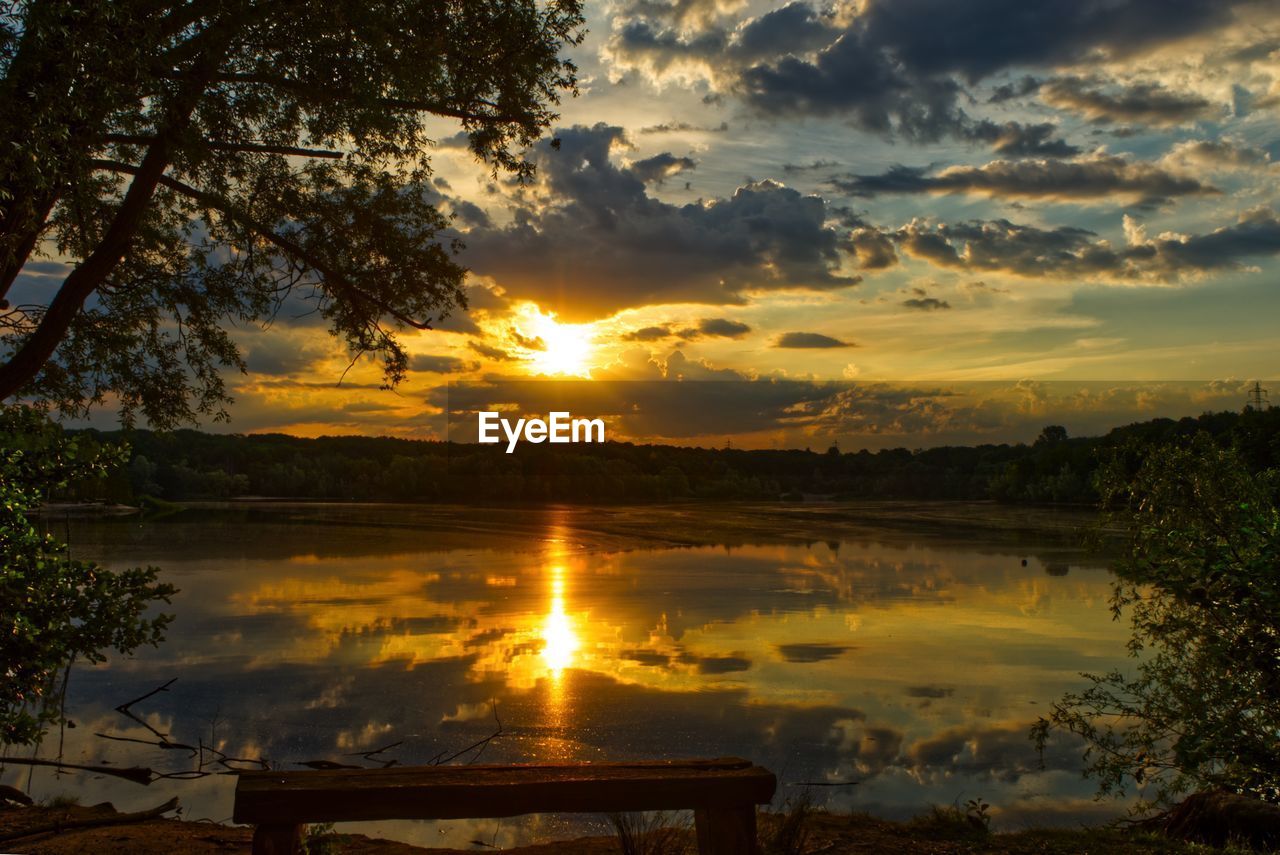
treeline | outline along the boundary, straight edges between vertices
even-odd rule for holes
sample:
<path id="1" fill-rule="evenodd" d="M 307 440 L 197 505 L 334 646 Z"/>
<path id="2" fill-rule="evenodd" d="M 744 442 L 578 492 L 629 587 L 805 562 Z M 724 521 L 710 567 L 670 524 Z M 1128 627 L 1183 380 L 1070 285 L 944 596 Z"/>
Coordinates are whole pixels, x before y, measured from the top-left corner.
<path id="1" fill-rule="evenodd" d="M 687 499 L 796 499 L 816 495 L 839 498 L 992 499 L 1013 503 L 1088 503 L 1095 500 L 1094 475 L 1105 451 L 1129 443 L 1152 445 L 1188 438 L 1201 431 L 1241 448 L 1254 467 L 1280 465 L 1280 408 L 1266 411 L 1224 412 L 1177 420 L 1159 419 L 1118 428 L 1101 437 L 1071 438 L 1061 426 L 1047 426 L 1034 443 L 844 452 L 839 451 L 706 449 L 619 443 L 554 447 L 524 443 L 510 456 L 498 447 L 371 437 L 300 438 L 277 434 L 231 435 L 184 430 L 169 433 L 85 431 L 87 441 L 108 443 L 127 442 L 132 449 L 129 464 L 89 492 L 97 498 L 136 503 L 147 497 L 170 501 L 247 497 L 434 502 L 636 502 Z"/>

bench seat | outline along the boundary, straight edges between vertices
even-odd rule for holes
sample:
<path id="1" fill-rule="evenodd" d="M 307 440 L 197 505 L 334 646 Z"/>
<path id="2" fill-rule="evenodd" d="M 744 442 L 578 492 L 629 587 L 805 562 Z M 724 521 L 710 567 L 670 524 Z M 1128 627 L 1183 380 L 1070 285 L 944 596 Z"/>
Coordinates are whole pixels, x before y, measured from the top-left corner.
<path id="1" fill-rule="evenodd" d="M 714 759 L 604 763 L 399 767 L 372 769 L 240 773 L 235 798 L 234 821 L 258 826 L 254 841 L 254 855 L 296 852 L 303 823 L 412 819 L 500 818 L 533 813 L 578 812 L 618 812 L 693 809 L 701 853 L 749 853 L 755 850 L 755 806 L 771 802 L 777 784 L 774 774 L 739 758 Z"/>

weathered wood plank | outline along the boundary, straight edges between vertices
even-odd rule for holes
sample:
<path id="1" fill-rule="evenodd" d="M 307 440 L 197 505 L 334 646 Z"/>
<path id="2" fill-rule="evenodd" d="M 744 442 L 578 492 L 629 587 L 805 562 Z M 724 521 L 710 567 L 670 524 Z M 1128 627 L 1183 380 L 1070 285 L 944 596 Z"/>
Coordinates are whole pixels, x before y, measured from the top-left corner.
<path id="1" fill-rule="evenodd" d="M 695 809 L 695 825 L 699 855 L 756 855 L 758 850 L 755 806 L 751 805 L 724 809 Z"/>
<path id="2" fill-rule="evenodd" d="M 255 829 L 252 845 L 252 855 L 300 855 L 303 851 L 303 841 L 304 829 L 302 825 L 284 825 L 262 824 Z"/>
<path id="3" fill-rule="evenodd" d="M 444 819 L 500 817 L 549 812 L 593 812 L 733 808 L 770 802 L 777 784 L 773 774 L 743 759 L 727 758 L 715 760 L 657 761 L 637 763 L 444 767 L 393 767 L 388 769 L 241 773 L 236 793 L 234 821 L 245 823 L 292 823 L 362 821 L 386 819 Z"/>

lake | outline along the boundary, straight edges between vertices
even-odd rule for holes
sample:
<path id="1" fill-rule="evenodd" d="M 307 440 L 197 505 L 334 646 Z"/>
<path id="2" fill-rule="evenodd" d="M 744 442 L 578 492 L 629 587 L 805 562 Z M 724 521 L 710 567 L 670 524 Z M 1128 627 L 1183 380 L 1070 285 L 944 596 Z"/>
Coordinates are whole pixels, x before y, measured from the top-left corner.
<path id="1" fill-rule="evenodd" d="M 5 767 L 3 782 L 28 786 L 36 798 L 62 794 L 137 810 L 179 795 L 186 819 L 230 819 L 234 776 L 201 774 L 263 758 L 279 769 L 313 761 L 421 763 L 463 752 L 453 761 L 523 762 L 739 755 L 777 772 L 782 798 L 808 790 L 819 803 L 897 818 L 979 796 L 992 804 L 998 828 L 1098 820 L 1122 813 L 1123 805 L 1094 803 L 1079 770 L 1079 747 L 1061 740 L 1039 759 L 1026 729 L 1063 692 L 1083 685 L 1078 673 L 1126 666 L 1127 625 L 1111 620 L 1106 563 L 1075 545 L 1087 517 L 1052 511 L 1017 511 L 982 505 L 842 504 L 512 510 L 414 506 L 261 503 L 200 507 L 168 516 L 50 520 L 78 556 L 117 568 L 154 563 L 180 591 L 170 610 L 177 616 L 162 647 L 72 672 L 67 701 L 74 728 L 50 734 L 39 755 L 81 764 L 140 765 L 190 778 L 142 786 L 107 776 Z M 342 826 L 429 845 L 512 844 L 597 830 L 597 819 L 533 818 L 518 820 Z M 172 680 L 172 685 L 131 707 L 135 722 L 114 709 Z M 156 747 L 154 730 L 197 750 Z"/>

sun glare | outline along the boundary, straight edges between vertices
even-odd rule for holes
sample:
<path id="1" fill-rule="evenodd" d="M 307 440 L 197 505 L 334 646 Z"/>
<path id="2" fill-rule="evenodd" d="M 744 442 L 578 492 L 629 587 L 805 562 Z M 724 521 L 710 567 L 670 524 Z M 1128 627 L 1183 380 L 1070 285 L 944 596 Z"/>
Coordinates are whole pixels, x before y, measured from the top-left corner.
<path id="1" fill-rule="evenodd" d="M 521 326 L 531 337 L 541 341 L 542 348 L 530 350 L 532 370 L 540 374 L 588 377 L 590 372 L 590 361 L 593 350 L 592 344 L 593 332 L 590 325 L 560 324 L 554 317 L 534 310 Z"/>

